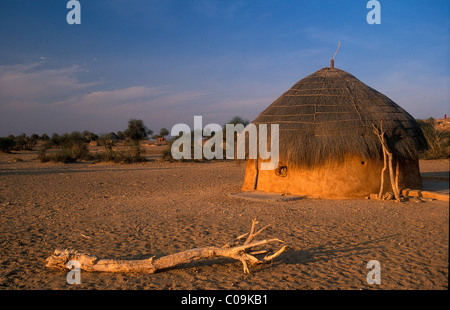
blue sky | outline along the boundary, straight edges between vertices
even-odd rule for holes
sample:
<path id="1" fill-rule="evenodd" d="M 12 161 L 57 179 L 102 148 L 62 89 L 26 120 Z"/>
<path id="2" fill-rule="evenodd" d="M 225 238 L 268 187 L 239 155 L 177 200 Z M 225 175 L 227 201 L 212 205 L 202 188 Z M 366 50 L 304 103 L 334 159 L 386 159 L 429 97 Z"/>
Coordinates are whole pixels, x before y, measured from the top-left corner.
<path id="1" fill-rule="evenodd" d="M 352 74 L 363 82 L 388 96 L 416 118 L 442 118 L 445 113 L 449 115 L 449 68 L 450 2 L 445 0 L 401 1 L 381 0 L 381 25 L 369 25 L 366 21 L 366 0 L 329 1 L 203 0 L 95 0 L 81 0 L 81 25 L 69 25 L 66 21 L 66 0 L 1 0 L 0 5 L 0 135 L 27 133 L 49 134 L 88 130 L 98 133 L 124 130 L 130 118 L 142 119 L 147 126 L 156 132 L 163 127 L 170 128 L 177 123 L 193 124 L 193 115 L 203 115 L 203 124 L 214 123 L 223 124 L 236 115 L 252 120 L 279 96 L 299 80 L 328 65 L 340 40 L 341 44 L 334 65 Z"/>

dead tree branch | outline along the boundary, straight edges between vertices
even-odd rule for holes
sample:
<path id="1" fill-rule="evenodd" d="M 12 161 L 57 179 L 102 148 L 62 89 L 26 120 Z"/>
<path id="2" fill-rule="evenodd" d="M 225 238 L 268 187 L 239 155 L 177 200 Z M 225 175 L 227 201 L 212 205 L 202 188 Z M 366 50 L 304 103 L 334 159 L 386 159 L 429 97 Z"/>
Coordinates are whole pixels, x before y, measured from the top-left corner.
<path id="1" fill-rule="evenodd" d="M 380 128 L 372 124 L 373 128 L 373 132 L 376 134 L 379 139 L 382 146 L 383 152 L 384 162 L 384 166 L 382 170 L 381 181 L 380 191 L 377 198 L 381 199 L 382 194 L 384 185 L 384 173 L 386 169 L 386 155 L 388 160 L 389 172 L 392 189 L 394 193 L 395 198 L 397 201 L 401 201 L 399 189 L 398 184 L 398 160 L 396 160 L 397 167 L 397 176 L 394 175 L 394 170 L 393 166 L 394 156 L 390 150 L 385 139 L 385 132 L 382 128 L 382 120 L 380 123 Z"/>
<path id="2" fill-rule="evenodd" d="M 238 260 L 243 264 L 244 273 L 250 273 L 248 266 L 269 262 L 285 251 L 286 246 L 284 246 L 274 253 L 269 255 L 269 250 L 264 250 L 250 251 L 254 248 L 260 247 L 272 243 L 284 242 L 276 238 L 253 241 L 255 237 L 269 226 L 265 226 L 254 234 L 254 230 L 258 222 L 253 219 L 250 233 L 239 236 L 233 241 L 221 247 L 212 247 L 196 248 L 165 256 L 158 258 L 152 257 L 148 259 L 138 260 L 101 259 L 93 255 L 72 250 L 55 250 L 54 254 L 46 259 L 46 267 L 65 269 L 71 269 L 71 265 L 67 266 L 67 263 L 72 260 L 78 261 L 82 270 L 94 272 L 133 272 L 154 273 L 161 270 L 168 269 L 184 264 L 204 259 L 210 259 L 218 257 L 230 258 Z M 254 255 L 267 254 L 267 255 L 259 259 Z M 248 237 L 242 245 L 240 244 L 242 239 L 248 235 Z"/>

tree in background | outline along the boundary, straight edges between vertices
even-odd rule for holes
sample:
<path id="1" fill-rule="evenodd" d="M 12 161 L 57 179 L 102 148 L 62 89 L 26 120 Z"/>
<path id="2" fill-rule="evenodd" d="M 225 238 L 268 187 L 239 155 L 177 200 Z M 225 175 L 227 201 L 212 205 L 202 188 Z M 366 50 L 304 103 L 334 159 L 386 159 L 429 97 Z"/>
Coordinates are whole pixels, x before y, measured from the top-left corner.
<path id="1" fill-rule="evenodd" d="M 41 140 L 46 141 L 47 141 L 51 138 L 45 133 L 41 136 Z"/>
<path id="2" fill-rule="evenodd" d="M 226 136 L 225 134 L 226 132 L 226 124 L 230 124 L 235 125 L 242 124 L 244 128 L 251 122 L 249 121 L 244 119 L 238 116 L 235 116 L 223 126 L 223 136 L 225 140 Z M 236 142 L 237 138 L 237 133 L 235 133 L 234 141 L 235 140 Z"/>
<path id="3" fill-rule="evenodd" d="M 249 121 L 244 119 L 238 116 L 234 116 L 231 120 L 226 123 L 228 124 L 232 124 L 234 125 L 241 124 L 245 127 L 251 122 Z"/>
<path id="4" fill-rule="evenodd" d="M 105 152 L 102 159 L 104 161 L 110 161 L 114 159 L 115 155 L 113 151 L 113 146 L 115 146 L 115 140 L 111 138 L 108 134 L 102 134 L 98 139 L 99 143 L 104 147 L 105 151 Z"/>
<path id="5" fill-rule="evenodd" d="M 159 131 L 159 136 L 165 138 L 165 136 L 169 135 L 169 131 L 165 128 L 161 128 L 160 133 Z"/>
<path id="6" fill-rule="evenodd" d="M 33 150 L 37 143 L 39 139 L 39 136 L 37 134 L 33 133 L 30 137 L 25 137 L 25 149 L 30 151 Z"/>
<path id="7" fill-rule="evenodd" d="M 130 119 L 128 123 L 128 128 L 124 132 L 125 136 L 130 143 L 132 154 L 135 161 L 144 160 L 142 156 L 144 151 L 140 144 L 141 140 L 147 139 L 148 135 L 152 135 L 153 131 L 148 129 L 144 124 L 142 120 L 134 119 Z"/>
<path id="8" fill-rule="evenodd" d="M 124 132 L 125 137 L 133 144 L 137 146 L 141 145 L 140 144 L 140 140 L 147 139 L 148 135 L 153 133 L 153 131 L 149 130 L 144 124 L 142 120 L 134 119 L 130 119 L 128 123 L 128 127 Z"/>
<path id="9" fill-rule="evenodd" d="M 12 150 L 18 151 L 21 150 L 29 150 L 29 151 L 33 150 L 37 143 L 39 139 L 38 135 L 34 133 L 30 136 L 28 136 L 24 133 L 21 134 L 16 136 L 12 135 L 7 136 L 9 137 L 2 138 L 2 145 L 1 150 L 5 152 L 9 152 Z"/>
<path id="10" fill-rule="evenodd" d="M 75 131 L 70 134 L 66 133 L 59 135 L 55 133 L 52 136 L 42 147 L 39 152 L 38 157 L 42 162 L 50 161 L 67 163 L 76 162 L 77 160 L 90 159 L 91 157 L 86 144 L 85 138 L 79 131 Z M 58 151 L 47 155 L 46 151 L 51 148 L 58 148 Z"/>
<path id="11" fill-rule="evenodd" d="M 0 151 L 7 153 L 10 153 L 13 148 L 15 145 L 15 143 L 14 138 L 8 137 L 0 137 Z"/>
<path id="12" fill-rule="evenodd" d="M 87 130 L 84 130 L 82 133 L 82 135 L 87 143 L 89 143 L 89 142 L 98 140 L 99 136 L 98 135 Z"/>
<path id="13" fill-rule="evenodd" d="M 125 139 L 125 135 L 124 135 L 123 131 L 118 131 L 117 134 L 118 139 L 120 140 L 124 140 Z"/>
<path id="14" fill-rule="evenodd" d="M 443 130 L 438 130 L 435 125 L 435 118 L 431 117 L 423 121 L 419 119 L 416 120 L 422 131 L 427 141 L 428 145 L 428 149 L 421 154 L 420 153 L 420 158 L 425 159 L 433 159 L 446 158 L 450 157 L 450 132 Z"/>

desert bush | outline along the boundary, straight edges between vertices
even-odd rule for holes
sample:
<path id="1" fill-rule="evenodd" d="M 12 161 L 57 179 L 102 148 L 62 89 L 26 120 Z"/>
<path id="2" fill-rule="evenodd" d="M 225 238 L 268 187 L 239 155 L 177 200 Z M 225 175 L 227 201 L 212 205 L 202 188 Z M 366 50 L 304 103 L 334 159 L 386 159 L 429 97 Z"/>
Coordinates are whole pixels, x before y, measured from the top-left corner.
<path id="1" fill-rule="evenodd" d="M 163 137 L 168 136 L 170 132 L 165 128 L 161 128 L 160 133 L 159 131 L 159 136 Z"/>
<path id="2" fill-rule="evenodd" d="M 150 135 L 154 132 L 150 130 L 144 125 L 144 124 L 142 120 L 132 119 L 130 119 L 128 123 L 128 127 L 124 132 L 125 137 L 133 144 L 135 145 L 139 145 L 141 140 L 145 139 L 147 138 L 150 133 Z"/>
<path id="3" fill-rule="evenodd" d="M 39 139 L 39 136 L 36 134 L 32 134 L 30 137 L 26 136 L 25 139 L 25 145 L 24 147 L 25 149 L 30 151 L 33 150 L 37 143 Z"/>
<path id="4" fill-rule="evenodd" d="M 104 147 L 104 152 L 102 153 L 97 153 L 96 156 L 96 160 L 99 161 L 113 161 L 116 156 L 116 155 L 112 148 L 115 146 L 115 140 L 110 137 L 110 135 L 102 134 L 98 139 L 100 145 Z"/>
<path id="5" fill-rule="evenodd" d="M 116 151 L 112 150 L 111 152 L 99 152 L 91 155 L 92 160 L 95 162 L 110 162 L 130 164 L 133 163 L 144 162 L 148 160 L 143 156 L 141 154 L 140 156 L 136 156 L 134 152 L 130 151 L 132 150 L 130 149 L 122 151 Z"/>
<path id="6" fill-rule="evenodd" d="M 51 138 L 45 133 L 41 136 L 41 140 L 46 141 L 47 141 Z"/>
<path id="7" fill-rule="evenodd" d="M 38 159 L 42 162 L 50 162 L 48 161 L 56 162 L 69 163 L 73 163 L 79 160 L 92 160 L 93 156 L 86 150 L 86 152 L 81 152 L 77 145 L 72 149 L 63 148 L 51 153 L 47 153 L 47 149 L 43 148 L 39 151 L 38 155 Z"/>
<path id="8" fill-rule="evenodd" d="M 125 136 L 123 132 L 121 131 L 117 131 L 117 134 L 116 134 L 119 140 L 124 140 L 125 138 Z"/>
<path id="9" fill-rule="evenodd" d="M 428 149 L 420 154 L 419 158 L 424 159 L 431 159 L 450 158 L 450 132 L 446 131 L 440 131 L 435 128 L 433 118 L 430 118 L 424 121 L 422 120 L 416 120 L 420 127 L 427 141 L 428 145 Z"/>
<path id="10" fill-rule="evenodd" d="M 142 155 L 146 152 L 139 146 L 138 148 L 140 149 L 134 149 L 134 146 L 130 146 L 130 149 L 128 150 L 117 152 L 117 153 L 114 159 L 114 162 L 125 163 L 131 164 L 132 163 L 144 162 L 148 160 Z"/>
<path id="11" fill-rule="evenodd" d="M 14 137 L 15 144 L 13 148 L 13 150 L 17 151 L 22 150 L 24 150 L 26 145 L 26 134 L 24 133 L 21 134 Z"/>
<path id="12" fill-rule="evenodd" d="M 161 159 L 165 161 L 174 161 L 174 159 L 171 152 L 171 147 L 173 143 L 173 141 L 171 141 L 168 143 L 168 147 L 162 151 Z"/>
<path id="13" fill-rule="evenodd" d="M 75 162 L 79 160 L 90 160 L 93 158 L 89 152 L 83 135 L 76 131 L 69 134 L 64 134 L 60 136 L 54 133 L 48 142 L 42 147 L 38 154 L 38 159 L 42 162 L 46 162 L 50 161 L 68 163 Z M 46 151 L 53 147 L 59 148 L 56 152 L 49 153 Z"/>
<path id="14" fill-rule="evenodd" d="M 172 145 L 180 136 L 175 136 L 177 137 L 173 137 L 169 142 L 168 140 L 168 145 L 166 149 L 162 151 L 161 159 L 167 161 L 175 161 L 175 160 L 172 155 L 171 151 Z M 206 159 L 203 152 L 202 153 L 202 158 L 200 159 L 195 159 L 194 156 L 194 150 L 195 144 L 194 135 L 194 131 L 192 131 L 188 134 L 190 134 L 191 144 L 190 142 L 191 151 L 190 149 L 191 159 L 184 159 L 177 160 L 184 162 L 188 161 L 201 162 L 206 160 Z M 182 153 L 184 145 L 180 145 L 180 150 Z M 202 134 L 201 132 L 202 138 L 211 138 L 208 136 L 203 136 L 203 132 Z M 214 148 L 211 150 L 214 151 Z"/>
<path id="15" fill-rule="evenodd" d="M 16 136 L 10 135 L 6 138 L 2 138 L 4 139 L 4 147 L 7 152 L 9 152 L 12 150 L 18 151 L 21 150 L 33 150 L 36 145 L 38 141 L 39 137 L 37 134 L 33 134 L 30 136 L 28 136 L 24 133 L 21 134 Z"/>
<path id="16" fill-rule="evenodd" d="M 95 162 L 105 162 L 128 163 L 144 162 L 147 160 L 144 155 L 145 151 L 140 145 L 136 145 L 131 143 L 127 146 L 130 148 L 120 151 L 116 151 L 112 148 L 116 145 L 115 139 L 110 139 L 110 134 L 107 135 L 101 135 L 99 139 L 100 145 L 104 147 L 104 151 L 93 154 L 92 153 L 92 157 Z"/>
<path id="17" fill-rule="evenodd" d="M 70 150 L 62 149 L 60 149 L 53 153 L 47 154 L 45 149 L 41 149 L 39 153 L 38 154 L 38 159 L 42 162 L 48 162 L 50 161 L 55 162 L 68 163 L 72 163 L 77 161 L 77 159 L 72 156 Z"/>
<path id="18" fill-rule="evenodd" d="M 100 138 L 99 137 L 98 135 L 87 130 L 84 130 L 82 133 L 82 135 L 85 141 L 86 142 L 88 143 L 92 141 L 96 141 Z"/>
<path id="19" fill-rule="evenodd" d="M 15 144 L 15 142 L 13 138 L 9 137 L 0 137 L 0 151 L 7 153 L 10 153 L 13 148 L 14 148 Z"/>
<path id="20" fill-rule="evenodd" d="M 147 128 L 144 124 L 142 120 L 130 119 L 128 123 L 128 128 L 124 131 L 124 135 L 129 143 L 130 148 L 129 152 L 124 153 L 122 157 L 127 163 L 128 161 L 135 162 L 140 162 L 146 160 L 143 154 L 145 154 L 145 150 L 141 147 L 140 143 L 142 139 L 147 139 L 148 135 L 152 135 L 153 131 Z"/>
<path id="21" fill-rule="evenodd" d="M 61 138 L 57 133 L 53 133 L 51 137 L 46 141 L 45 147 L 50 148 L 59 148 L 61 145 Z"/>

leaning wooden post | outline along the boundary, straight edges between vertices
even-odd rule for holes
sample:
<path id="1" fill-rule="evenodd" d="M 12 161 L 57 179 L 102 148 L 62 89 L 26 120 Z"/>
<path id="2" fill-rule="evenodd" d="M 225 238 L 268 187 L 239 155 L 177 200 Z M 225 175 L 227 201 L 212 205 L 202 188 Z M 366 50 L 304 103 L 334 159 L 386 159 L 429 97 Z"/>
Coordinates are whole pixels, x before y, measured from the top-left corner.
<path id="1" fill-rule="evenodd" d="M 393 164 L 393 155 L 391 152 L 387 151 L 389 163 L 389 169 L 391 184 L 394 194 L 396 200 L 399 201 L 400 201 L 400 197 L 398 191 L 398 187 L 395 181 L 394 171 Z"/>
<path id="2" fill-rule="evenodd" d="M 394 155 L 389 149 L 385 139 L 385 133 L 382 129 L 382 120 L 380 123 L 380 128 L 378 128 L 372 123 L 373 128 L 373 132 L 376 134 L 379 139 L 383 149 L 384 165 L 382 172 L 380 191 L 378 197 L 380 200 L 384 187 L 384 173 L 386 169 L 386 155 L 387 155 L 389 170 L 391 184 L 394 194 L 396 200 L 400 202 L 400 196 L 398 188 L 398 172 L 397 175 L 397 180 L 394 176 L 394 172 L 393 163 Z M 398 171 L 398 166 L 397 169 Z"/>
<path id="3" fill-rule="evenodd" d="M 385 133 L 382 129 L 382 120 L 380 123 L 380 128 L 379 128 L 373 124 L 372 123 L 373 129 L 373 131 L 377 136 L 380 141 L 382 148 L 384 165 L 381 174 L 381 181 L 380 188 L 378 196 L 378 199 L 381 199 L 383 195 L 384 189 L 384 178 L 385 172 L 387 168 L 387 152 L 384 143 L 384 135 Z"/>
<path id="4" fill-rule="evenodd" d="M 384 178 L 385 172 L 387 168 L 387 158 L 386 153 L 383 146 L 383 157 L 384 165 L 381 174 L 381 181 L 380 190 L 378 195 L 378 199 L 381 199 L 383 195 L 384 189 Z"/>

